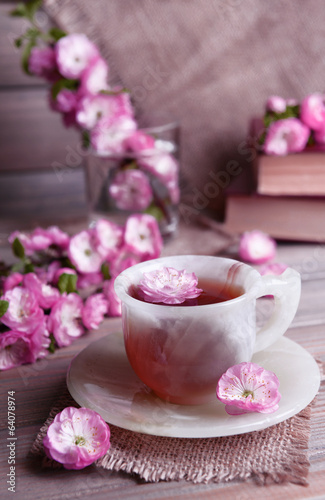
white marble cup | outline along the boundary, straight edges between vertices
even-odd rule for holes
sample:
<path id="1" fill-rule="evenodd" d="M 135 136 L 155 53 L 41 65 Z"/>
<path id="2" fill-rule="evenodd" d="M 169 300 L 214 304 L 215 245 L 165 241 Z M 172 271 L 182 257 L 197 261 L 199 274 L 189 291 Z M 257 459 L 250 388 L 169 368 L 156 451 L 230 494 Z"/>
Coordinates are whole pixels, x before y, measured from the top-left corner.
<path id="1" fill-rule="evenodd" d="M 156 259 L 132 266 L 121 273 L 115 280 L 115 290 L 122 302 L 122 320 L 125 348 L 131 366 L 140 379 L 161 398 L 171 403 L 190 405 L 207 403 L 215 398 L 216 387 L 219 377 L 231 366 L 252 359 L 253 354 L 268 347 L 284 334 L 292 321 L 299 303 L 301 283 L 299 273 L 289 267 L 281 276 L 262 276 L 253 268 L 236 260 L 209 256 L 198 256 L 184 255 Z M 156 270 L 163 267 L 171 267 L 189 272 L 194 272 L 200 281 L 221 284 L 226 295 L 237 295 L 233 298 L 219 303 L 206 305 L 184 306 L 162 305 L 143 302 L 132 296 L 144 273 Z M 260 331 L 256 331 L 256 299 L 266 295 L 274 295 L 275 305 L 272 315 Z"/>

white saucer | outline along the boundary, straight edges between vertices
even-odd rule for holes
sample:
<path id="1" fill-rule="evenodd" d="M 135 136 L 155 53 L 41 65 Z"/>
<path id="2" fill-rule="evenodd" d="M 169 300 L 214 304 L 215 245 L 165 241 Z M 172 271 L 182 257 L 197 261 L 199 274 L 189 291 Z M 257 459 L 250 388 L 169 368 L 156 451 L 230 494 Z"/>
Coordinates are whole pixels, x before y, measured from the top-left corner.
<path id="1" fill-rule="evenodd" d="M 217 400 L 209 404 L 197 406 L 184 406 L 167 403 L 158 398 L 134 373 L 128 362 L 121 333 L 114 333 L 91 344 L 72 360 L 67 377 L 67 385 L 71 395 L 79 405 L 95 410 L 109 423 L 129 430 L 152 435 L 186 438 L 200 438 L 226 436 L 264 429 L 295 415 L 309 404 L 317 393 L 320 385 L 320 374 L 316 362 L 308 352 L 290 339 L 283 337 L 266 350 L 253 356 L 253 361 L 267 369 L 275 372 L 280 381 L 280 391 L 282 395 L 278 410 L 271 414 L 254 413 L 235 416 L 228 416 L 222 403 Z"/>

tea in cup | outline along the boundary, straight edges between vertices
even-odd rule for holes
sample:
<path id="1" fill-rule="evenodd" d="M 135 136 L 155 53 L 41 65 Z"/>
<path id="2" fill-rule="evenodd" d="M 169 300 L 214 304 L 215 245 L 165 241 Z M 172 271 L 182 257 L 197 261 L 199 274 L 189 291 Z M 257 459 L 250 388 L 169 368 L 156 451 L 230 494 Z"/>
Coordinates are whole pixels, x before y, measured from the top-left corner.
<path id="1" fill-rule="evenodd" d="M 122 303 L 122 323 L 125 347 L 130 364 L 139 378 L 161 398 L 171 403 L 190 405 L 203 404 L 215 399 L 216 386 L 220 377 L 229 367 L 239 363 L 251 361 L 253 354 L 268 347 L 284 334 L 292 321 L 296 312 L 300 297 L 300 274 L 289 268 L 280 276 L 262 276 L 249 265 L 231 259 L 209 256 L 181 255 L 150 260 L 131 267 L 122 272 L 115 280 L 115 290 Z M 198 287 L 204 291 L 195 300 L 190 300 L 174 305 L 146 302 L 140 292 L 140 284 L 145 274 L 165 268 L 170 268 L 195 274 L 198 279 Z M 260 331 L 256 332 L 256 299 L 268 295 L 274 295 L 275 306 L 271 317 Z"/>

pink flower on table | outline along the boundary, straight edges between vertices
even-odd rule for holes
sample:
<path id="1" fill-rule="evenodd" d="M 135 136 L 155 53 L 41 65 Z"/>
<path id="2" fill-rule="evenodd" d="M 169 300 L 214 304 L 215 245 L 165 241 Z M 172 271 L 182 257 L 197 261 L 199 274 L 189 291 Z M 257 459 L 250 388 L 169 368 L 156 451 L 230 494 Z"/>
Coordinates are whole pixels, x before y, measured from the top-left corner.
<path id="1" fill-rule="evenodd" d="M 325 143 L 325 120 L 324 123 L 322 127 L 317 130 L 315 130 L 313 136 L 315 140 L 316 143 L 319 144 L 324 145 Z"/>
<path id="2" fill-rule="evenodd" d="M 279 386 L 279 380 L 275 374 L 254 363 L 247 363 L 243 362 L 228 369 L 220 378 L 217 387 L 217 398 L 226 405 L 226 412 L 231 415 L 236 415 L 253 412 L 266 413 L 270 413 L 274 412 L 278 409 L 281 396 L 278 390 Z"/>
<path id="3" fill-rule="evenodd" d="M 47 349 L 50 345 L 49 334 L 46 328 L 44 319 L 31 333 L 25 333 L 17 331 L 7 331 L 0 334 L 0 370 L 6 370 L 27 363 L 33 363 L 38 359 L 45 357 L 48 353 Z"/>
<path id="4" fill-rule="evenodd" d="M 132 169 L 118 172 L 110 184 L 109 191 L 110 195 L 115 201 L 116 207 L 122 210 L 139 211 L 145 210 L 149 205 L 153 199 L 153 195 L 149 179 L 142 171 Z"/>
<path id="5" fill-rule="evenodd" d="M 163 267 L 163 268 L 152 271 L 151 272 L 143 273 L 143 278 L 139 284 L 139 289 L 145 301 L 151 303 L 180 304 L 184 302 L 188 299 L 192 299 L 197 297 L 201 294 L 202 290 L 197 287 L 198 283 L 198 279 L 194 273 L 189 273 L 185 270 L 180 271 L 170 267 Z"/>
<path id="6" fill-rule="evenodd" d="M 58 289 L 44 283 L 39 279 L 35 273 L 29 273 L 24 276 L 23 283 L 24 287 L 32 292 L 35 296 L 40 307 L 44 309 L 48 309 L 52 307 L 58 301 L 60 297 L 60 293 Z"/>
<path id="7" fill-rule="evenodd" d="M 91 61 L 90 63 L 81 75 L 80 85 L 79 89 L 81 93 L 86 94 L 96 94 L 103 90 L 108 88 L 107 82 L 108 76 L 108 66 L 105 60 L 99 56 Z"/>
<path id="8" fill-rule="evenodd" d="M 93 329 L 97 329 L 102 322 L 105 315 L 108 311 L 108 302 L 103 293 L 90 295 L 86 300 L 82 313 L 82 321 L 85 327 L 90 330 Z"/>
<path id="9" fill-rule="evenodd" d="M 125 152 L 124 142 L 127 137 L 133 133 L 137 126 L 135 121 L 132 117 L 124 115 L 117 116 L 119 117 L 104 118 L 99 121 L 94 128 L 91 133 L 90 141 L 92 146 L 97 153 L 104 155 L 108 153 L 118 154 Z"/>
<path id="10" fill-rule="evenodd" d="M 121 316 L 121 301 L 117 295 L 114 288 L 114 284 L 115 278 L 110 279 L 112 280 L 106 280 L 103 285 L 103 292 L 108 302 L 108 316 L 113 317 L 117 317 Z"/>
<path id="11" fill-rule="evenodd" d="M 69 258 L 78 271 L 82 273 L 92 273 L 99 272 L 102 264 L 103 260 L 97 249 L 93 230 L 85 230 L 73 236 L 70 240 L 68 251 Z"/>
<path id="12" fill-rule="evenodd" d="M 162 239 L 157 221 L 154 217 L 148 214 L 135 214 L 128 217 L 125 227 L 124 240 L 126 248 L 140 258 L 140 259 L 145 260 L 156 258 L 160 255 L 163 245 Z"/>
<path id="13" fill-rule="evenodd" d="M 268 129 L 264 145 L 264 153 L 271 155 L 286 155 L 290 153 L 296 153 L 302 151 L 306 146 L 309 138 L 310 132 L 309 128 L 298 119 L 296 118 L 286 118 L 288 119 L 279 120 L 272 123 L 271 124 Z"/>
<path id="14" fill-rule="evenodd" d="M 69 346 L 73 340 L 84 334 L 84 329 L 81 323 L 82 312 L 83 306 L 83 302 L 80 296 L 74 293 L 67 294 L 65 292 L 52 308 L 47 323 L 48 329 L 53 335 L 59 347 Z"/>
<path id="15" fill-rule="evenodd" d="M 49 81 L 53 81 L 59 78 L 57 67 L 55 53 L 54 49 L 50 47 L 38 48 L 40 47 L 33 47 L 30 54 L 28 62 L 28 68 L 29 72 L 35 75 L 45 78 Z"/>
<path id="16" fill-rule="evenodd" d="M 50 105 L 53 110 L 64 113 L 68 113 L 75 110 L 77 106 L 78 100 L 78 96 L 76 92 L 72 90 L 66 89 L 62 89 L 58 94 L 54 101 L 50 96 Z"/>
<path id="17" fill-rule="evenodd" d="M 51 244 L 59 247 L 63 249 L 67 249 L 69 245 L 70 238 L 68 234 L 60 229 L 59 227 L 55 226 L 51 226 L 46 229 L 47 230 L 43 230 L 40 228 L 34 230 L 34 234 L 43 234 L 48 236 L 51 240 Z"/>
<path id="18" fill-rule="evenodd" d="M 99 53 L 97 47 L 83 34 L 70 34 L 58 40 L 55 47 L 56 59 L 58 68 L 63 77 L 70 79 L 78 79 L 93 59 L 98 57 Z"/>
<path id="19" fill-rule="evenodd" d="M 81 469 L 89 465 L 104 455 L 108 450 L 110 446 L 110 430 L 108 424 L 95 411 L 85 408 L 81 408 L 67 407 L 61 412 L 57 414 L 48 429 L 46 435 L 43 440 L 44 449 L 48 457 L 55 460 L 60 463 L 67 469 Z"/>
<path id="20" fill-rule="evenodd" d="M 100 120 L 104 118 L 112 119 L 120 116 L 133 117 L 133 109 L 131 103 L 129 94 L 125 93 L 120 94 L 112 95 L 105 94 L 89 95 L 81 98 L 78 104 L 76 116 L 76 121 L 80 126 L 89 130 L 93 129 Z"/>
<path id="21" fill-rule="evenodd" d="M 10 290 L 11 290 L 20 284 L 23 280 L 23 276 L 21 273 L 15 272 L 13 273 L 12 273 L 7 277 L 5 278 L 3 286 L 4 293 Z"/>
<path id="22" fill-rule="evenodd" d="M 96 272 L 92 273 L 88 273 L 84 274 L 80 273 L 78 276 L 77 284 L 77 288 L 78 290 L 85 289 L 89 287 L 101 284 L 103 280 L 103 276 L 101 272 Z"/>
<path id="23" fill-rule="evenodd" d="M 275 240 L 268 235 L 258 230 L 254 230 L 252 231 L 243 233 L 240 239 L 239 248 L 239 255 L 241 259 L 247 262 L 258 264 L 266 262 L 274 258 L 276 254 L 276 244 Z"/>
<path id="24" fill-rule="evenodd" d="M 37 299 L 34 293 L 27 289 L 19 286 L 7 291 L 1 299 L 5 300 L 9 302 L 9 307 L 5 314 L 1 318 L 2 323 L 13 330 L 29 333 L 35 329 L 43 320 L 44 316 L 44 312 L 39 306 Z"/>
<path id="25" fill-rule="evenodd" d="M 140 152 L 148 150 L 153 150 L 155 147 L 155 141 L 153 137 L 137 129 L 133 134 L 126 139 L 124 143 L 126 150 L 134 152 Z"/>
<path id="26" fill-rule="evenodd" d="M 267 101 L 266 104 L 266 109 L 273 112 L 278 113 L 282 113 L 286 111 L 287 105 L 287 101 L 281 97 L 279 96 L 270 96 Z"/>
<path id="27" fill-rule="evenodd" d="M 315 93 L 307 96 L 303 100 L 301 104 L 300 118 L 305 125 L 309 127 L 313 130 L 319 130 L 325 127 L 325 96 L 319 93 Z"/>
<path id="28" fill-rule="evenodd" d="M 0 334 L 0 370 L 5 370 L 13 368 L 19 366 L 23 364 L 32 362 L 31 352 L 30 347 L 30 341 L 22 332 L 12 331 L 8 331 Z"/>
<path id="29" fill-rule="evenodd" d="M 280 275 L 286 270 L 288 266 L 286 264 L 282 263 L 275 262 L 273 263 L 265 264 L 259 268 L 259 271 L 261 275 Z"/>
<path id="30" fill-rule="evenodd" d="M 96 242 L 96 246 L 97 250 L 104 259 L 109 261 L 115 258 L 119 251 L 121 247 L 123 240 L 123 231 L 122 227 L 116 224 L 105 219 L 101 219 L 96 222 L 96 226 L 94 228 L 94 237 Z"/>

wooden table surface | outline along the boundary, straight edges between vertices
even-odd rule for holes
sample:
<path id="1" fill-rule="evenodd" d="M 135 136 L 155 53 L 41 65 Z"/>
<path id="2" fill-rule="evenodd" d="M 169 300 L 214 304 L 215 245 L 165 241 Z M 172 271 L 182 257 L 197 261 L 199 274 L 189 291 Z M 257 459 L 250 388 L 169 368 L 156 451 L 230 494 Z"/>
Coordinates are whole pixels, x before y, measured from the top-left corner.
<path id="1" fill-rule="evenodd" d="M 312 428 L 309 448 L 310 470 L 307 487 L 291 484 L 259 486 L 252 482 L 235 482 L 219 484 L 196 485 L 187 481 L 175 482 L 146 483 L 134 476 L 123 473 L 112 472 L 91 466 L 81 471 L 53 470 L 41 469 L 39 460 L 29 456 L 29 451 L 39 429 L 46 419 L 51 408 L 65 388 L 65 379 L 68 366 L 73 356 L 94 340 L 121 329 L 121 318 L 112 318 L 105 321 L 97 332 L 92 332 L 77 340 L 69 347 L 60 349 L 46 359 L 30 365 L 0 373 L 1 385 L 1 435 L 1 469 L 0 498 L 13 498 L 31 500 L 45 499 L 49 500 L 82 498 L 120 500 L 139 499 L 213 499 L 217 498 L 237 500 L 256 499 L 325 499 L 325 408 L 324 383 L 313 412 L 311 423 Z M 279 244 L 278 260 L 285 262 L 302 273 L 302 296 L 298 312 L 292 325 L 286 334 L 290 338 L 300 344 L 315 357 L 325 363 L 325 246 L 314 244 Z M 7 421 L 7 391 L 15 391 L 17 440 L 16 454 L 16 494 L 8 492 L 6 483 L 9 470 L 7 440 L 8 436 Z M 165 252 L 170 253 L 174 248 L 167 245 Z M 0 245 L 0 254 L 4 255 L 6 251 Z"/>

